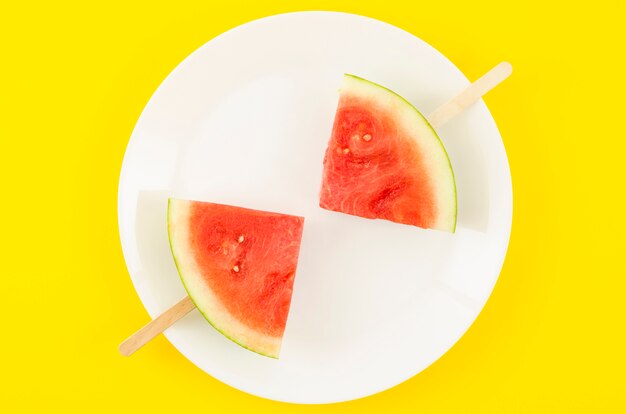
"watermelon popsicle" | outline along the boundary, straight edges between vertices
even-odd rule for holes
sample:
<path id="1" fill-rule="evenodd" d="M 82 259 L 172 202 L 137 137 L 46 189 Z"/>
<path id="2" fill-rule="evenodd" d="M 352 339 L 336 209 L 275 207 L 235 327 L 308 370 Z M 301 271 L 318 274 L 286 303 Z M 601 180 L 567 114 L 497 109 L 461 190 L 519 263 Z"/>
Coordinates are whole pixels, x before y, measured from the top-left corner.
<path id="1" fill-rule="evenodd" d="M 303 228 L 304 218 L 295 216 L 207 202 L 173 199 L 168 200 L 168 233 L 171 249 L 178 272 L 188 295 L 128 338 L 118 347 L 123 356 L 129 356 L 181 318 L 197 307 L 208 322 L 225 336 L 243 347 L 260 354 L 277 359 L 280 353 L 283 335 L 288 317 Z"/>
<path id="2" fill-rule="evenodd" d="M 371 219 L 382 219 L 429 229 L 434 229 L 452 232 L 456 231 L 457 211 L 456 185 L 452 166 L 447 153 L 434 128 L 439 127 L 469 106 L 511 74 L 512 68 L 510 64 L 502 62 L 459 94 L 432 113 L 427 120 L 413 105 L 396 93 L 375 83 L 353 75 L 344 75 L 331 136 L 325 154 L 319 204 L 324 209 Z"/>

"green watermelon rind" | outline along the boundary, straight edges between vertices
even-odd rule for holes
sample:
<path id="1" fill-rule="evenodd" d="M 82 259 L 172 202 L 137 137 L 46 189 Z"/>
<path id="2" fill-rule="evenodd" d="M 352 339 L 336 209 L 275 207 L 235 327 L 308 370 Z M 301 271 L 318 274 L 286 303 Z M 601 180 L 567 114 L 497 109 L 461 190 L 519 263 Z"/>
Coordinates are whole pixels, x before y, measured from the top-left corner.
<path id="1" fill-rule="evenodd" d="M 432 132 L 443 152 L 447 161 L 448 167 L 450 171 L 452 179 L 453 194 L 454 206 L 453 223 L 450 230 L 453 234 L 456 230 L 458 215 L 458 203 L 456 183 L 454 172 L 449 156 L 442 141 L 433 127 L 424 115 L 413 105 L 403 97 L 392 90 L 369 80 L 363 78 L 356 75 L 346 73 L 344 76 L 384 90 L 388 92 L 392 95 L 398 98 L 408 106 L 415 111 L 418 116 Z"/>
<path id="2" fill-rule="evenodd" d="M 267 357 L 278 360 L 278 354 L 265 353 L 245 345 L 232 336 L 228 334 L 222 329 L 217 326 L 197 302 L 184 280 L 183 273 L 173 246 L 172 241 L 171 222 L 170 217 L 172 205 L 172 198 L 168 198 L 167 221 L 168 239 L 170 248 L 179 277 L 188 295 L 198 310 L 210 325 L 217 331 L 225 337 L 243 348 Z"/>

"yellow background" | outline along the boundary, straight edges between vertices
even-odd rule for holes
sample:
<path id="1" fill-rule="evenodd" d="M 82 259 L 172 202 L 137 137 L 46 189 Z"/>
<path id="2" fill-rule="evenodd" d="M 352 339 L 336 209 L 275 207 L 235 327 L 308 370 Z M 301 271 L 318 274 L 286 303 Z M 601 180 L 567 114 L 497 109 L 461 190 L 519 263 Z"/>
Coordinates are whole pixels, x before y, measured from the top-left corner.
<path id="1" fill-rule="evenodd" d="M 574 2 L 498 1 L 443 1 L 395 3 L 391 1 L 257 2 L 151 2 L 1 3 L 0 8 L 0 163 L 2 182 L 2 313 L 0 411 L 125 412 L 257 412 L 261 413 L 350 412 L 616 412 L 626 410 L 624 262 L 624 194 L 625 186 L 624 87 L 625 2 L 591 1 L 579 9 Z M 412 32 L 444 53 L 472 80 L 501 60 L 511 61 L 515 74 L 485 99 L 502 133 L 509 157 L 514 187 L 514 222 L 509 252 L 500 278 L 488 304 L 467 334 L 444 357 L 416 377 L 386 392 L 357 401 L 320 407 L 283 404 L 253 397 L 219 383 L 191 364 L 161 337 L 129 359 L 117 354 L 117 344 L 148 319 L 128 277 L 118 238 L 116 204 L 118 178 L 125 147 L 140 112 L 161 81 L 188 54 L 223 31 L 256 18 L 282 12 L 309 9 L 342 10 L 375 17 Z"/>

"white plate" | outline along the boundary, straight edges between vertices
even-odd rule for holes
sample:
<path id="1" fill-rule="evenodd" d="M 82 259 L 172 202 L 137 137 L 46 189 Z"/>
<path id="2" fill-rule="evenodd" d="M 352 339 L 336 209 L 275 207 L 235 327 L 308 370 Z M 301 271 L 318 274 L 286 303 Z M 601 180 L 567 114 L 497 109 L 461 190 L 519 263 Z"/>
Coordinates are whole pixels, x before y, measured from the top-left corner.
<path id="1" fill-rule="evenodd" d="M 427 114 L 470 83 L 441 53 L 407 32 L 370 18 L 331 12 L 307 12 L 279 15 L 254 21 L 222 34 L 197 50 L 176 68 L 159 87 L 139 119 L 126 151 L 119 186 L 119 225 L 124 256 L 135 287 L 151 317 L 157 315 L 185 295 L 170 254 L 166 230 L 166 201 L 168 196 L 205 200 L 306 216 L 305 227 L 291 310 L 280 360 L 276 361 L 243 349 L 219 334 L 196 311 L 167 331 L 167 337 L 180 352 L 208 374 L 245 392 L 276 400 L 301 403 L 323 403 L 350 400 L 385 390 L 419 373 L 445 353 L 463 335 L 482 309 L 499 275 L 508 244 L 512 214 L 512 193 L 509 168 L 500 134 L 486 106 L 481 101 L 439 131 L 449 153 L 457 180 L 459 206 L 458 229 L 455 235 L 328 212 L 318 207 L 322 160 L 332 124 L 343 72 L 353 73 L 392 88 Z"/>

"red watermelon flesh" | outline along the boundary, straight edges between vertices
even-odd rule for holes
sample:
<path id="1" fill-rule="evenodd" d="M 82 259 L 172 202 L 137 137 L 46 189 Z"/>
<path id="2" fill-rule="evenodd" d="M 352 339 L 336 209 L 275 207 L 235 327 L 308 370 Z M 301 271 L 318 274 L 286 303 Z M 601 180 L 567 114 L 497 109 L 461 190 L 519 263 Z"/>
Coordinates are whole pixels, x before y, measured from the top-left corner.
<path id="1" fill-rule="evenodd" d="M 325 209 L 372 219 L 384 219 L 399 223 L 454 232 L 456 225 L 456 190 L 453 172 L 446 151 L 435 132 L 422 115 L 409 103 L 397 94 L 375 83 L 350 75 L 345 74 L 331 137 L 325 154 L 322 187 L 320 195 L 320 206 Z"/>
<path id="2" fill-rule="evenodd" d="M 175 199 L 170 199 L 168 213 L 168 225 L 171 248 L 182 280 L 189 295 L 203 315 L 217 330 L 244 347 L 270 357 L 278 357 L 289 311 L 299 251 L 304 218 L 219 204 Z"/>

